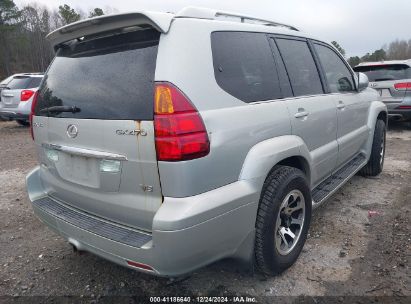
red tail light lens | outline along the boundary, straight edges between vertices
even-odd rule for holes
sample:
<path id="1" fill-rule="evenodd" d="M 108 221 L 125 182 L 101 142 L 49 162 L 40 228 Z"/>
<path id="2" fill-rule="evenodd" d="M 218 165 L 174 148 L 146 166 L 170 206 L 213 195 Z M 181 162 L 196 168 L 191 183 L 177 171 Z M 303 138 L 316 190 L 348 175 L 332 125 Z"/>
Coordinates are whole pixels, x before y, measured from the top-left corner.
<path id="1" fill-rule="evenodd" d="M 394 85 L 395 89 L 400 90 L 402 90 L 411 89 L 411 82 L 406 82 L 408 83 L 397 83 Z"/>
<path id="2" fill-rule="evenodd" d="M 35 93 L 34 91 L 30 90 L 22 90 L 21 95 L 21 101 L 23 102 L 29 100 Z"/>
<path id="3" fill-rule="evenodd" d="M 34 140 L 33 125 L 33 119 L 34 113 L 38 98 L 38 91 L 36 92 L 31 105 L 31 109 L 29 117 L 30 127 L 30 131 L 32 139 Z"/>
<path id="4" fill-rule="evenodd" d="M 145 264 L 132 261 L 127 260 L 127 264 L 131 266 L 145 270 L 151 271 L 155 271 L 154 270 L 151 266 Z"/>
<path id="5" fill-rule="evenodd" d="M 398 109 L 411 109 L 411 105 L 401 105 L 403 106 L 399 106 Z"/>
<path id="6" fill-rule="evenodd" d="M 158 160 L 165 161 L 176 161 L 189 160 L 202 157 L 208 154 L 210 150 L 210 145 L 207 131 L 200 115 L 197 110 L 188 99 L 180 90 L 170 83 L 158 83 L 155 85 L 154 116 L 155 140 Z"/>

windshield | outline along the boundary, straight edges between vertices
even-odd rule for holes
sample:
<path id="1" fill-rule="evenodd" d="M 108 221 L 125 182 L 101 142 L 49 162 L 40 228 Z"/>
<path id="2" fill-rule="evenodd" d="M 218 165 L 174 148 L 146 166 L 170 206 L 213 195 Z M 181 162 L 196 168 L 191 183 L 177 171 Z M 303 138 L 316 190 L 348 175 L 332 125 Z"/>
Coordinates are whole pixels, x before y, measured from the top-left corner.
<path id="1" fill-rule="evenodd" d="M 365 66 L 358 66 L 354 68 L 355 71 L 365 73 L 368 77 L 370 82 L 387 81 L 392 81 L 411 78 L 411 69 L 408 65 L 400 64 L 389 64 L 385 65 Z"/>

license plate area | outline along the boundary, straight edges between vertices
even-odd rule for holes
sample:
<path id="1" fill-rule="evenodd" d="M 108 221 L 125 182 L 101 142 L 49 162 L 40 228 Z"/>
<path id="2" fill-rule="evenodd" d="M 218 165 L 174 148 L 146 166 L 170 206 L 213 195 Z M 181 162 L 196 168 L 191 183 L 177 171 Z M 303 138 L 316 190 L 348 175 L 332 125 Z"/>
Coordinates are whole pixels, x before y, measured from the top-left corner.
<path id="1" fill-rule="evenodd" d="M 391 98 L 392 96 L 389 89 L 381 89 L 379 92 L 381 97 L 386 98 Z"/>
<path id="2" fill-rule="evenodd" d="M 82 185 L 87 187 L 94 188 L 100 188 L 100 183 L 99 160 L 94 158 L 73 155 L 59 151 L 58 154 L 59 154 L 58 161 L 55 163 L 57 172 L 61 178 L 70 182 Z"/>

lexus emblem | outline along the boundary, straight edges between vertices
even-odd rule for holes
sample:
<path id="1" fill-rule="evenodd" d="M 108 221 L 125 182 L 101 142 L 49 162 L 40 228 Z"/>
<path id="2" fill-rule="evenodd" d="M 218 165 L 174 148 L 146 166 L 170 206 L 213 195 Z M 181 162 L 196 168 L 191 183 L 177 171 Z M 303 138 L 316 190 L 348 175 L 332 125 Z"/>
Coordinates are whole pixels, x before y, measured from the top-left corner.
<path id="1" fill-rule="evenodd" d="M 67 132 L 66 132 L 68 136 L 68 137 L 73 138 L 75 138 L 78 134 L 78 129 L 76 125 L 72 124 L 70 124 L 67 128 Z"/>
<path id="2" fill-rule="evenodd" d="M 371 83 L 371 87 L 376 87 L 377 85 L 377 83 Z"/>

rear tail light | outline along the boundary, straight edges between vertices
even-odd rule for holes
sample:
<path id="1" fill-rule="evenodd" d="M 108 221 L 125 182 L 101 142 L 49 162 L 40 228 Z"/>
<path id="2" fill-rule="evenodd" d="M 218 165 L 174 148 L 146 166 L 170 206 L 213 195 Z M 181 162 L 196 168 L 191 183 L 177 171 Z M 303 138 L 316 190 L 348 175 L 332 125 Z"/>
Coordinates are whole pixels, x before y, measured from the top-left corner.
<path id="1" fill-rule="evenodd" d="M 404 90 L 411 89 L 411 82 L 408 82 L 404 83 L 397 83 L 394 85 L 395 89 L 400 90 Z"/>
<path id="2" fill-rule="evenodd" d="M 396 108 L 400 109 L 411 109 L 411 105 L 402 105 Z"/>
<path id="3" fill-rule="evenodd" d="M 210 145 L 208 135 L 203 120 L 195 107 L 189 100 L 180 90 L 170 83 L 156 83 L 155 87 L 154 106 L 154 122 L 156 147 L 158 160 L 163 161 L 178 161 L 189 160 L 202 157 L 208 154 L 210 150 Z"/>
<path id="4" fill-rule="evenodd" d="M 30 127 L 30 131 L 32 139 L 34 140 L 33 125 L 33 117 L 36 105 L 37 105 L 38 95 L 38 91 L 37 91 L 34 96 L 33 99 L 31 106 L 31 109 L 29 117 Z"/>
<path id="5" fill-rule="evenodd" d="M 29 100 L 35 93 L 34 91 L 30 90 L 22 90 L 21 95 L 21 101 L 23 102 Z"/>

